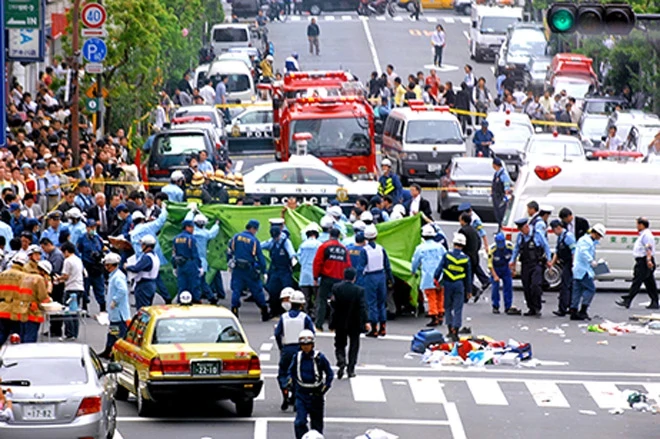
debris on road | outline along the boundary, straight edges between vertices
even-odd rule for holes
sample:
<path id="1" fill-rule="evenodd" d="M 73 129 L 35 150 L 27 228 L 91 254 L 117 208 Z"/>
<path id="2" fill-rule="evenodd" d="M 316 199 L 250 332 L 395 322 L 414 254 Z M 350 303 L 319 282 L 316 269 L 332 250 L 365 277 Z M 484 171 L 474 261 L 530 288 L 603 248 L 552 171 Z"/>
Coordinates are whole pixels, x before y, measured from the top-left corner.
<path id="1" fill-rule="evenodd" d="M 398 439 L 399 436 L 392 434 L 376 428 L 377 429 L 371 429 L 365 432 L 365 434 L 357 437 L 354 439 Z"/>
<path id="2" fill-rule="evenodd" d="M 579 413 L 581 414 L 595 416 L 598 414 L 595 411 L 591 410 L 580 410 Z"/>

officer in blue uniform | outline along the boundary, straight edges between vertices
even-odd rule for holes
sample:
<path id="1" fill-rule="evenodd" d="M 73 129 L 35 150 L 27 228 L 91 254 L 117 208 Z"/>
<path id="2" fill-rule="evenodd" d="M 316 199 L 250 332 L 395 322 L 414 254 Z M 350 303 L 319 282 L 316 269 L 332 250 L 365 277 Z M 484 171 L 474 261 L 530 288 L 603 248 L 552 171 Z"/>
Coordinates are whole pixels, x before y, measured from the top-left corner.
<path id="1" fill-rule="evenodd" d="M 319 242 L 323 243 L 329 240 L 330 236 L 329 233 L 334 227 L 334 220 L 331 215 L 326 215 L 321 218 L 320 222 L 321 232 L 318 238 Z"/>
<path id="2" fill-rule="evenodd" d="M 261 243 L 261 249 L 270 251 L 270 266 L 268 272 L 268 277 L 266 288 L 269 294 L 269 303 L 271 311 L 271 316 L 277 316 L 282 314 L 283 310 L 280 304 L 279 298 L 282 290 L 287 287 L 292 287 L 294 283 L 292 275 L 293 271 L 293 267 L 297 262 L 296 253 L 290 240 L 287 233 L 283 233 L 281 225 L 272 225 L 270 229 L 271 238 L 267 241 Z"/>
<path id="3" fill-rule="evenodd" d="M 505 314 L 510 315 L 519 315 L 522 313 L 517 308 L 512 306 L 513 295 L 512 286 L 512 273 L 509 265 L 511 260 L 514 248 L 513 243 L 506 240 L 503 232 L 498 232 L 495 236 L 495 241 L 489 248 L 488 267 L 491 273 L 492 291 L 491 297 L 492 301 L 492 312 L 499 315 L 500 293 L 499 295 L 500 283 L 500 279 L 502 282 Z"/>
<path id="4" fill-rule="evenodd" d="M 492 166 L 495 172 L 493 176 L 491 187 L 491 195 L 494 211 L 495 220 L 498 225 L 498 232 L 501 228 L 502 223 L 510 198 L 512 181 L 501 159 L 497 157 L 493 157 Z"/>
<path id="5" fill-rule="evenodd" d="M 479 216 L 472 209 L 471 203 L 467 202 L 463 202 L 458 209 L 459 213 L 465 212 L 469 214 L 471 219 L 470 225 L 476 230 L 483 243 L 482 249 L 489 249 L 489 246 L 486 232 L 484 228 L 483 223 Z M 490 277 L 486 274 L 478 261 L 477 262 L 474 274 L 478 279 L 481 285 L 479 290 L 474 292 L 474 301 L 477 302 L 483 291 L 487 290 L 490 285 Z"/>
<path id="6" fill-rule="evenodd" d="M 83 305 L 85 310 L 89 301 L 89 288 L 93 288 L 95 298 L 99 306 L 101 312 L 106 312 L 105 295 L 105 289 L 104 268 L 102 261 L 104 254 L 104 245 L 102 240 L 97 234 L 97 222 L 91 218 L 87 220 L 87 232 L 79 240 L 77 244 L 77 252 L 80 256 L 87 274 L 84 280 L 84 298 Z"/>
<path id="7" fill-rule="evenodd" d="M 286 290 L 293 290 L 291 289 L 283 289 L 282 294 L 290 294 L 289 302 L 283 302 L 287 310 L 281 316 L 275 329 L 274 334 L 280 353 L 278 372 L 278 380 L 283 398 L 281 406 L 281 410 L 287 410 L 289 406 L 293 401 L 289 384 L 288 370 L 294 356 L 300 349 L 298 342 L 298 336 L 302 330 L 306 329 L 315 332 L 314 324 L 311 318 L 302 310 L 306 302 L 304 294 L 300 291 L 294 291 L 290 293 Z"/>
<path id="8" fill-rule="evenodd" d="M 170 178 L 170 183 L 163 187 L 160 191 L 168 195 L 168 200 L 172 202 L 183 202 L 184 198 L 184 192 L 182 187 L 185 182 L 185 178 L 184 173 L 178 170 L 173 172 Z"/>
<path id="9" fill-rule="evenodd" d="M 210 229 L 207 229 L 208 219 L 205 215 L 198 213 L 192 218 L 195 225 L 193 235 L 195 238 L 202 266 L 203 273 L 200 277 L 200 284 L 202 291 L 202 297 L 206 299 L 211 303 L 217 303 L 218 299 L 206 280 L 206 275 L 208 274 L 209 266 L 207 258 L 208 243 L 219 235 L 220 228 L 218 219 Z M 215 282 L 214 286 L 221 288 L 220 294 L 223 299 L 225 294 L 221 282 Z M 184 219 L 190 219 L 191 213 Z M 216 275 L 221 275 L 219 271 Z"/>
<path id="10" fill-rule="evenodd" d="M 387 310 L 386 311 L 387 289 L 388 284 L 393 284 L 394 281 L 388 256 L 384 248 L 375 242 L 378 233 L 376 227 L 372 224 L 365 229 L 364 235 L 368 242 L 364 248 L 367 254 L 367 264 L 364 270 L 365 272 L 364 279 L 365 297 L 367 302 L 369 319 L 372 329 L 365 335 L 372 337 L 385 336 L 386 332 Z M 381 326 L 377 329 L 378 323 Z"/>
<path id="11" fill-rule="evenodd" d="M 309 330 L 302 330 L 298 337 L 300 349 L 294 356 L 289 368 L 289 377 L 295 393 L 295 405 L 296 415 L 294 423 L 295 439 L 302 439 L 308 429 L 308 415 L 311 422 L 311 428 L 322 434 L 324 425 L 324 417 L 325 395 L 331 386 L 334 376 L 331 366 L 326 356 L 321 352 L 314 349 L 315 339 L 315 333 Z"/>
<path id="12" fill-rule="evenodd" d="M 367 225 L 361 220 L 357 220 L 352 224 L 354 234 L 352 236 L 345 238 L 342 242 L 343 245 L 347 247 L 351 244 L 355 243 L 355 238 L 358 232 L 362 232 L 363 233 Z"/>
<path id="13" fill-rule="evenodd" d="M 65 217 L 69 219 L 68 227 L 70 234 L 70 240 L 72 244 L 76 245 L 81 236 L 86 233 L 86 229 L 84 221 L 82 221 L 83 216 L 81 211 L 76 207 L 70 209 L 66 212 Z"/>
<path id="14" fill-rule="evenodd" d="M 311 223 L 302 230 L 306 238 L 300 245 L 298 249 L 297 255 L 300 265 L 300 270 L 299 287 L 304 294 L 306 299 L 306 311 L 313 319 L 314 311 L 314 306 L 316 295 L 316 290 L 315 281 L 313 273 L 313 262 L 317 251 L 321 244 L 318 239 L 320 227 L 315 223 Z"/>
<path id="15" fill-rule="evenodd" d="M 228 267 L 232 270 L 231 281 L 232 298 L 231 309 L 236 316 L 241 305 L 241 292 L 247 288 L 251 293 L 260 309 L 262 321 L 268 321 L 270 314 L 264 297 L 261 277 L 266 268 L 266 262 L 260 244 L 256 236 L 259 226 L 258 220 L 250 219 L 244 231 L 233 236 L 228 245 Z"/>
<path id="16" fill-rule="evenodd" d="M 41 238 L 47 238 L 57 245 L 59 242 L 59 238 L 60 232 L 69 228 L 65 225 L 61 224 L 62 213 L 58 209 L 49 213 L 48 216 L 49 227 L 42 232 Z"/>
<path id="17" fill-rule="evenodd" d="M 154 251 L 157 242 L 155 237 L 151 235 L 145 235 L 141 239 L 142 254 L 135 264 L 126 266 L 126 270 L 132 273 L 136 273 L 135 282 L 135 303 L 136 311 L 139 311 L 142 307 L 151 306 L 156 290 L 156 279 L 159 275 L 160 261 Z"/>
<path id="18" fill-rule="evenodd" d="M 392 162 L 386 158 L 381 161 L 382 174 L 379 178 L 378 194 L 382 197 L 389 195 L 395 204 L 400 203 L 402 199 L 403 188 L 399 178 L 396 174 L 392 172 Z"/>
<path id="19" fill-rule="evenodd" d="M 163 204 L 160 215 L 154 221 L 147 221 L 144 215 L 141 211 L 137 210 L 132 213 L 131 218 L 133 224 L 133 228 L 129 233 L 129 239 L 133 248 L 136 258 L 140 257 L 142 253 L 141 239 L 145 236 L 157 236 L 164 225 L 168 215 L 166 204 Z M 170 295 L 162 279 L 159 274 L 156 280 L 157 293 L 163 298 L 166 303 L 170 303 L 171 299 Z M 160 266 L 165 266 L 168 262 L 164 255 L 159 243 L 157 239 L 154 251 L 155 255 L 160 259 Z"/>
<path id="20" fill-rule="evenodd" d="M 192 221 L 184 219 L 183 224 L 183 231 L 173 239 L 173 256 L 172 261 L 177 273 L 177 287 L 178 291 L 177 295 L 184 291 L 189 291 L 193 297 L 193 303 L 201 304 L 200 278 L 202 267 L 197 245 L 196 241 L 193 235 L 194 225 Z"/>
<path id="21" fill-rule="evenodd" d="M 558 309 L 552 313 L 561 317 L 568 315 L 570 307 L 570 303 L 572 295 L 573 278 L 572 269 L 573 261 L 576 245 L 576 240 L 573 233 L 564 228 L 564 224 L 559 219 L 555 219 L 550 222 L 550 227 L 558 238 L 555 251 L 550 265 L 555 266 L 558 261 L 561 265 L 561 288 L 558 299 Z"/>
<path id="22" fill-rule="evenodd" d="M 355 269 L 357 274 L 355 284 L 364 288 L 364 280 L 365 274 L 364 272 L 367 265 L 367 253 L 365 247 L 366 243 L 366 239 L 362 230 L 357 230 L 354 236 L 354 242 L 347 245 L 347 248 L 351 262 L 351 266 Z"/>

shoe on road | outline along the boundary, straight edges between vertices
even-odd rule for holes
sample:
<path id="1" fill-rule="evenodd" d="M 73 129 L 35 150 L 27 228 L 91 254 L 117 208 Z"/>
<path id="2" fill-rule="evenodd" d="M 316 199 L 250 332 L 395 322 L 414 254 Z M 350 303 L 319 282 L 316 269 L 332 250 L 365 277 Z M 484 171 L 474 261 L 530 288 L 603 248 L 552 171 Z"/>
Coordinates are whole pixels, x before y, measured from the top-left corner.
<path id="1" fill-rule="evenodd" d="M 500 312 L 499 308 L 493 307 L 492 309 L 492 313 L 495 314 L 500 314 Z"/>
<path id="2" fill-rule="evenodd" d="M 517 308 L 512 306 L 512 307 L 509 308 L 505 310 L 505 314 L 510 315 L 520 315 L 523 313 Z"/>
<path id="3" fill-rule="evenodd" d="M 624 308 L 629 309 L 631 304 L 630 302 L 625 300 L 626 299 L 616 300 L 615 303 L 616 305 Z"/>
<path id="4" fill-rule="evenodd" d="M 337 379 L 342 379 L 344 375 L 344 367 L 340 367 L 337 372 Z"/>

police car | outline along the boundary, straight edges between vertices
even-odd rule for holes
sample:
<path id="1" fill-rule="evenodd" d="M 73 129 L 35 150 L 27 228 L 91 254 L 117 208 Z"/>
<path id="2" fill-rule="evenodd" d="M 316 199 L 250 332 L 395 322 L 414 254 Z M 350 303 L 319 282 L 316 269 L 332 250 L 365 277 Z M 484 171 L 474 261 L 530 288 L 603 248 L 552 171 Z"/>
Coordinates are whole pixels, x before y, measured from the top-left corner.
<path id="1" fill-rule="evenodd" d="M 228 124 L 225 129 L 229 144 L 230 152 L 235 153 L 242 154 L 254 152 L 273 151 L 274 148 L 272 130 L 273 122 L 273 113 L 272 106 L 255 106 L 249 107 L 232 117 L 231 123 Z"/>
<path id="2" fill-rule="evenodd" d="M 264 204 L 276 205 L 285 203 L 291 197 L 295 197 L 300 203 L 309 203 L 324 207 L 336 198 L 342 206 L 348 207 L 353 204 L 357 198 L 362 197 L 368 198 L 377 194 L 378 182 L 374 181 L 352 180 L 330 167 L 325 165 L 322 161 L 312 155 L 292 155 L 287 162 L 274 162 L 255 167 L 252 171 L 244 175 L 244 186 L 246 196 L 256 199 L 261 199 Z"/>
<path id="3" fill-rule="evenodd" d="M 525 114 L 512 112 L 489 112 L 486 119 L 489 124 L 488 128 L 494 135 L 495 143 L 491 146 L 491 150 L 501 159 L 506 162 L 506 169 L 513 180 L 517 179 L 519 169 L 522 164 L 521 156 L 527 141 L 535 132 L 534 128 L 529 117 Z"/>

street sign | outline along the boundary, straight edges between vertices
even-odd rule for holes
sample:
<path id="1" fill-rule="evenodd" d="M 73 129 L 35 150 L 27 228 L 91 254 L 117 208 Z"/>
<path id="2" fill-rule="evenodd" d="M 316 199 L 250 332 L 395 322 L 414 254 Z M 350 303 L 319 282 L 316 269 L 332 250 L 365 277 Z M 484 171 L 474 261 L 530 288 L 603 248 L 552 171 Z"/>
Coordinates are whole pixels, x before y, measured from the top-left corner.
<path id="1" fill-rule="evenodd" d="M 88 98 L 92 99 L 92 98 L 96 97 L 97 89 L 97 83 L 93 83 L 86 91 L 85 94 Z M 102 88 L 101 94 L 104 99 L 108 98 L 109 92 L 106 88 Z"/>
<path id="2" fill-rule="evenodd" d="M 87 63 L 85 66 L 85 70 L 87 73 L 94 74 L 100 74 L 104 72 L 104 67 L 102 63 Z"/>
<path id="3" fill-rule="evenodd" d="M 0 49 L 0 67 L 2 70 L 0 89 L 0 146 L 4 146 L 7 144 L 6 135 L 6 113 L 7 107 L 5 104 L 7 100 L 6 91 L 7 76 L 6 74 L 7 66 L 5 62 L 5 51 Z M 0 8 L 0 48 L 5 48 L 5 13 L 4 8 Z"/>
<path id="4" fill-rule="evenodd" d="M 107 14 L 105 9 L 102 5 L 95 3 L 89 3 L 83 7 L 81 15 L 84 26 L 90 28 L 100 28 L 105 22 L 107 18 Z"/>
<path id="5" fill-rule="evenodd" d="M 41 23 L 41 17 L 40 6 L 41 0 L 3 0 L 2 3 L 5 4 L 5 20 L 6 28 L 28 28 L 35 29 L 40 27 Z"/>
<path id="6" fill-rule="evenodd" d="M 28 62 L 42 61 L 44 56 L 44 47 L 43 34 L 40 29 L 8 29 L 8 56 L 10 60 Z"/>
<path id="7" fill-rule="evenodd" d="M 107 30 L 103 28 L 82 28 L 81 33 L 82 37 L 87 38 L 97 37 L 100 38 L 107 38 L 108 34 Z"/>
<path id="8" fill-rule="evenodd" d="M 88 111 L 93 113 L 97 111 L 98 109 L 98 99 L 96 98 L 91 99 L 87 100 L 86 105 L 86 107 Z"/>
<path id="9" fill-rule="evenodd" d="M 107 48 L 106 44 L 102 39 L 96 38 L 92 38 L 85 41 L 83 45 L 82 52 L 83 56 L 88 62 L 97 63 L 103 62 L 107 54 Z"/>

